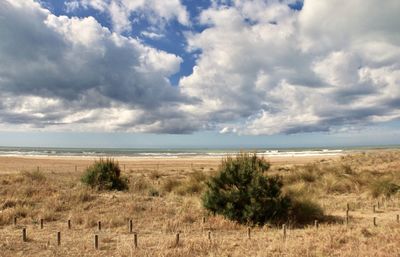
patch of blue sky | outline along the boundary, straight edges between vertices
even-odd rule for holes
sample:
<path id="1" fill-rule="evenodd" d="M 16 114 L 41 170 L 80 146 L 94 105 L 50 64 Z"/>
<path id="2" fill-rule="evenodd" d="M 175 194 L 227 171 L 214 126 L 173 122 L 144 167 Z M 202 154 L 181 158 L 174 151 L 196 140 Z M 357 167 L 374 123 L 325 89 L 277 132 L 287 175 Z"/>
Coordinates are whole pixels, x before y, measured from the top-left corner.
<path id="1" fill-rule="evenodd" d="M 297 1 L 294 3 L 288 4 L 288 5 L 290 8 L 298 11 L 302 10 L 304 2 L 302 1 Z"/>

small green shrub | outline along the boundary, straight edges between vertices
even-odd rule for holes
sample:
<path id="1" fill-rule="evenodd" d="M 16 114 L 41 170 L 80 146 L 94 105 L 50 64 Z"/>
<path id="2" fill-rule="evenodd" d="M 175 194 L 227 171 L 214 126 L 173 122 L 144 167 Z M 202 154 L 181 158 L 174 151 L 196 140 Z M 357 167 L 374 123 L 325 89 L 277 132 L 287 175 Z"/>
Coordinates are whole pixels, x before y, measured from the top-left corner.
<path id="1" fill-rule="evenodd" d="M 121 171 L 118 163 L 111 159 L 101 159 L 96 161 L 90 166 L 86 170 L 84 174 L 81 179 L 83 183 L 93 188 L 97 188 L 99 190 L 124 190 L 128 189 L 128 179 L 122 176 L 121 175 Z"/>
<path id="2" fill-rule="evenodd" d="M 267 177 L 264 173 L 269 169 L 270 165 L 263 158 L 259 158 L 254 154 L 241 153 L 234 158 L 229 157 L 223 161 L 219 169 L 219 173 L 213 177 L 206 183 L 207 187 L 206 191 L 203 197 L 203 206 L 208 210 L 215 214 L 220 214 L 231 220 L 241 223 L 248 223 L 256 225 L 261 225 L 270 222 L 288 219 L 289 210 L 291 202 L 289 198 L 283 195 L 281 189 L 283 185 L 282 181 L 280 177 Z"/>

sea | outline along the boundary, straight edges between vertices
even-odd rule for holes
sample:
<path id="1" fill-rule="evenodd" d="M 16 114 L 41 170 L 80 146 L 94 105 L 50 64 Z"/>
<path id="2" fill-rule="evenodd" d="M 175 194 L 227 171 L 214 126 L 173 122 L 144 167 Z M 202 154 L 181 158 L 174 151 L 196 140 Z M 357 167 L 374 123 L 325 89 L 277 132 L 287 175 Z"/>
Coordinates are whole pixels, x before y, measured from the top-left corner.
<path id="1" fill-rule="evenodd" d="M 262 156 L 280 156 L 284 157 L 291 156 L 313 156 L 336 155 L 341 155 L 353 152 L 368 151 L 382 149 L 400 149 L 400 146 L 380 146 L 346 147 L 324 148 L 237 148 L 152 148 L 65 148 L 43 147 L 0 147 L 0 156 L 25 156 L 29 157 L 42 156 L 62 156 L 67 157 L 71 156 L 104 157 L 150 157 L 174 158 L 183 157 L 210 156 L 221 157 L 229 155 L 234 155 L 243 151 L 248 152 L 255 153 Z"/>

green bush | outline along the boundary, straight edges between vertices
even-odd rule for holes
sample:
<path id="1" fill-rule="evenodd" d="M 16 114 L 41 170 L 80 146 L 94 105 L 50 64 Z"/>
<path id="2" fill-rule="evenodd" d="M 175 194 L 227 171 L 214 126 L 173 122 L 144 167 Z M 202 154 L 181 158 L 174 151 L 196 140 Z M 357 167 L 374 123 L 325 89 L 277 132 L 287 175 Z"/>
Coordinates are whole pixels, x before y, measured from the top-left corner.
<path id="1" fill-rule="evenodd" d="M 251 155 L 246 153 L 242 153 L 233 158 L 229 157 L 222 161 L 218 174 L 210 179 L 206 184 L 207 188 L 202 200 L 205 208 L 215 214 L 220 214 L 231 220 L 241 223 L 248 223 L 256 225 L 261 225 L 270 222 L 275 222 L 288 219 L 291 203 L 290 199 L 282 194 L 281 189 L 283 185 L 281 178 L 276 176 L 272 177 L 268 177 L 264 174 L 270 167 L 269 163 L 262 158 L 258 158 L 255 154 Z"/>
<path id="2" fill-rule="evenodd" d="M 97 188 L 99 190 L 124 190 L 128 189 L 128 179 L 122 176 L 121 175 L 121 171 L 118 163 L 111 159 L 101 159 L 95 162 L 90 166 L 86 170 L 84 174 L 81 179 L 84 184 L 88 185 L 93 188 Z"/>

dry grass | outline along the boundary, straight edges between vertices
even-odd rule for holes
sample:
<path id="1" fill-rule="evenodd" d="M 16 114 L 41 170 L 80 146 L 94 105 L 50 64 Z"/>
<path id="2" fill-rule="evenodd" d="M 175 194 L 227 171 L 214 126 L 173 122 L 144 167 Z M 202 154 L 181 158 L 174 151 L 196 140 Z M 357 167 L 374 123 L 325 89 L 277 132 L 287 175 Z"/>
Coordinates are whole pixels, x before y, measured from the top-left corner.
<path id="1" fill-rule="evenodd" d="M 130 190 L 126 192 L 95 192 L 80 184 L 79 179 L 86 163 L 79 160 L 77 173 L 71 163 L 57 163 L 53 166 L 44 160 L 35 161 L 22 172 L 13 171 L 9 165 L 6 172 L 0 173 L 0 256 L 209 256 L 370 256 L 400 256 L 400 225 L 396 220 L 396 215 L 400 213 L 400 202 L 397 194 L 387 183 L 400 184 L 400 152 L 392 151 L 355 153 L 339 159 L 332 159 L 304 164 L 273 164 L 271 173 L 281 174 L 287 183 L 286 191 L 299 196 L 307 196 L 322 205 L 327 216 L 317 229 L 311 224 L 301 228 L 290 228 L 284 241 L 281 227 L 269 226 L 252 228 L 250 240 L 247 236 L 247 228 L 219 217 L 208 216 L 201 207 L 200 198 L 206 177 L 217 169 L 217 162 L 202 159 L 193 165 L 193 160 L 185 160 L 174 163 L 158 161 L 126 164 L 126 174 L 130 181 Z M 128 232 L 128 220 L 133 219 L 134 231 L 138 233 L 138 250 L 133 247 L 133 235 Z M 350 203 L 350 225 L 343 224 L 346 211 L 346 203 Z M 21 242 L 21 230 L 24 226 L 28 230 L 28 242 Z M 94 234 L 99 234 L 100 250 L 95 250 L 93 244 Z M 62 246 L 56 244 L 56 232 L 61 230 Z M 179 231 L 181 239 L 179 245 L 175 247 L 175 235 Z M 97 231 L 97 221 L 102 221 L 102 231 Z M 67 219 L 72 221 L 72 230 L 67 228 Z M 40 219 L 44 219 L 44 229 L 40 229 Z M 377 226 L 373 226 L 373 217 L 377 217 Z M 38 171 L 36 167 L 41 163 L 45 166 Z M 18 219 L 17 226 L 13 225 L 14 216 Z M 375 212 L 371 207 L 379 203 Z M 0 168 L 6 165 L 0 161 Z M 211 240 L 207 239 L 210 230 Z M 206 216 L 206 223 L 201 221 Z"/>

